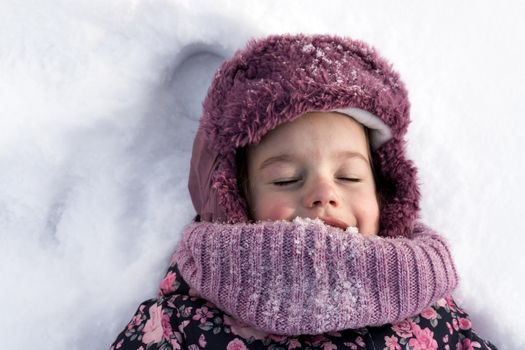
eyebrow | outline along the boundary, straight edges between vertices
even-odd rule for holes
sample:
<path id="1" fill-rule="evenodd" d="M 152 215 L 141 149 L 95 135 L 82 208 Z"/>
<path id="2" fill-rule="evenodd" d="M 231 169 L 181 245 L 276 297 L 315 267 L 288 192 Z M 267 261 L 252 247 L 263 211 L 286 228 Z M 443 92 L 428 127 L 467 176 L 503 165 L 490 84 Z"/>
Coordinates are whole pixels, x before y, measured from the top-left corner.
<path id="1" fill-rule="evenodd" d="M 259 167 L 259 171 L 273 164 L 281 162 L 292 162 L 298 158 L 292 154 L 285 153 L 270 157 L 263 161 Z M 344 150 L 346 151 L 341 151 L 336 153 L 333 158 L 341 159 L 342 158 L 357 158 L 365 161 L 368 165 L 369 161 L 365 156 L 358 152 L 352 151 L 348 151 Z"/>

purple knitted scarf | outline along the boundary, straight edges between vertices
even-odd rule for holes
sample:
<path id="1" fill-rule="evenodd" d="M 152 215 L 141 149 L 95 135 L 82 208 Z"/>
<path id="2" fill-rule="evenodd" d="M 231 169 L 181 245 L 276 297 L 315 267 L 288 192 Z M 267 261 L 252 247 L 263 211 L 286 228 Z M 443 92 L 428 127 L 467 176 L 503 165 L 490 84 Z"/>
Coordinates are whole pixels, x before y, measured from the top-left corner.
<path id="1" fill-rule="evenodd" d="M 422 223 L 416 225 L 412 238 L 386 238 L 359 234 L 325 225 L 318 219 L 297 219 L 292 222 L 280 221 L 245 224 L 193 223 L 187 226 L 173 258 L 186 282 L 202 296 L 230 315 L 253 327 L 270 333 L 289 335 L 313 334 L 393 323 L 417 314 L 438 299 L 451 294 L 459 281 L 446 241 Z"/>

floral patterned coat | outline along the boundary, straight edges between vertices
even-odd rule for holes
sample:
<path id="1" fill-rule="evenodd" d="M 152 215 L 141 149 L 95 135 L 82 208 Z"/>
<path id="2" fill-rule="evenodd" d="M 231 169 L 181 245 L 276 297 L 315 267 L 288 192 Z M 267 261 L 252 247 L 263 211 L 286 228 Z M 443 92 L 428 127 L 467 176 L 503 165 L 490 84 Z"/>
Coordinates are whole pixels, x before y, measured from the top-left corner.
<path id="1" fill-rule="evenodd" d="M 294 337 L 268 334 L 252 328 L 234 319 L 206 300 L 200 298 L 187 284 L 182 278 L 176 266 L 171 267 L 161 284 L 160 297 L 143 302 L 129 323 L 112 344 L 109 350 L 136 350 L 215 349 L 237 350 L 252 349 L 287 350 L 296 349 L 313 349 L 332 350 L 336 349 L 429 350 L 439 349 L 454 350 L 497 349 L 494 345 L 478 336 L 474 331 L 469 317 L 454 301 L 451 297 L 441 299 L 427 308 L 419 315 L 394 324 L 333 332 L 317 335 L 305 335 Z"/>

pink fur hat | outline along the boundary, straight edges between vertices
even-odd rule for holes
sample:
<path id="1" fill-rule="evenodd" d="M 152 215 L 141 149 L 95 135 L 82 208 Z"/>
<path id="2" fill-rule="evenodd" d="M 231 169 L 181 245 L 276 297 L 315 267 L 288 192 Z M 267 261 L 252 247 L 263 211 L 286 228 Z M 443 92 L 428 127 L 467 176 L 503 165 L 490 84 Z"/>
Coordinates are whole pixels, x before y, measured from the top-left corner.
<path id="1" fill-rule="evenodd" d="M 398 74 L 387 61 L 380 57 L 375 50 L 363 42 L 337 36 L 296 34 L 298 35 L 275 35 L 250 41 L 244 49 L 238 51 L 221 65 L 214 77 L 203 104 L 203 113 L 193 147 L 189 181 L 190 194 L 198 216 L 197 220 L 228 223 L 249 222 L 247 204 L 241 195 L 237 184 L 235 154 L 238 149 L 250 144 L 257 144 L 268 131 L 283 123 L 291 121 L 309 111 L 335 111 L 349 115 L 369 128 L 371 132 L 372 159 L 376 173 L 377 187 L 381 197 L 380 236 L 410 236 L 419 213 L 420 196 L 415 165 L 406 157 L 404 137 L 409 124 L 409 102 L 406 89 Z"/>

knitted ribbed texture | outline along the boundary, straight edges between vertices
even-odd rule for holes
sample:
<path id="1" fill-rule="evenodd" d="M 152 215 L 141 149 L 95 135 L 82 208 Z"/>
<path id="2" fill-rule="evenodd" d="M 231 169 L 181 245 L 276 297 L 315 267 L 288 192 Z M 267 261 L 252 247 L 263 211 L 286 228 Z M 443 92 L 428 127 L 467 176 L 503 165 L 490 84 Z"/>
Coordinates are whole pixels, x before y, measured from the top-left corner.
<path id="1" fill-rule="evenodd" d="M 384 238 L 347 232 L 325 225 L 319 220 L 300 219 L 293 222 L 280 221 L 251 224 L 194 223 L 187 226 L 173 259 L 185 281 L 202 296 L 227 313 L 251 326 L 271 333 L 289 335 L 311 334 L 392 323 L 417 314 L 439 298 L 449 295 L 457 284 L 457 275 L 446 241 L 425 226 L 418 224 L 412 238 Z"/>

